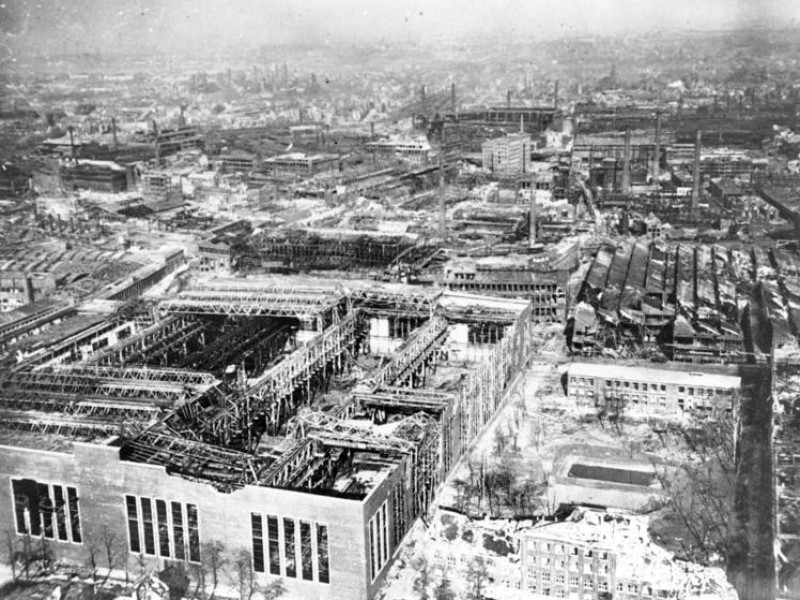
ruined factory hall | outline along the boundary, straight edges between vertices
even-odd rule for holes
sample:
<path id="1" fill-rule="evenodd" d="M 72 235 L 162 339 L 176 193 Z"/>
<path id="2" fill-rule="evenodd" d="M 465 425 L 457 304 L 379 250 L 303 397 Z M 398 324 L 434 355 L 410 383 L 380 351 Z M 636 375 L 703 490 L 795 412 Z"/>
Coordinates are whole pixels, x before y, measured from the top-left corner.
<path id="1" fill-rule="evenodd" d="M 284 576 L 287 589 L 300 597 L 367 598 L 379 587 L 387 563 L 416 519 L 425 513 L 440 483 L 512 391 L 530 355 L 530 309 L 524 302 L 353 281 L 346 288 L 332 282 L 285 278 L 259 281 L 217 280 L 181 292 L 146 312 L 132 314 L 115 329 L 129 333 L 84 360 L 78 348 L 104 338 L 95 335 L 75 340 L 72 346 L 29 359 L 39 367 L 3 378 L 3 476 L 10 479 L 10 496 L 0 510 L 4 522 L 14 522 L 17 532 L 46 540 L 60 556 L 78 556 L 85 539 L 127 538 L 131 553 L 198 563 L 202 541 L 214 540 L 233 547 L 250 540 L 255 573 Z M 42 448 L 41 432 L 64 442 Z"/>

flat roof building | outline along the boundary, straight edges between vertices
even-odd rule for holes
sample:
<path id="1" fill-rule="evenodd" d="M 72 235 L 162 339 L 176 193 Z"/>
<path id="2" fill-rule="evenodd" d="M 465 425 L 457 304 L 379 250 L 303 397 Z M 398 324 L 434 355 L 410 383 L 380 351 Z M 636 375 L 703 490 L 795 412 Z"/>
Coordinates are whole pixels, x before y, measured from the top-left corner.
<path id="1" fill-rule="evenodd" d="M 321 173 L 330 173 L 340 171 L 341 159 L 336 155 L 328 154 L 321 154 L 307 155 L 303 153 L 289 153 L 265 159 L 263 165 L 268 175 L 276 177 L 299 177 L 306 178 Z"/>
<path id="2" fill-rule="evenodd" d="M 668 368 L 584 362 L 571 364 L 568 371 L 568 396 L 580 409 L 618 411 L 622 414 L 635 417 L 648 418 L 674 419 L 689 415 L 705 417 L 737 411 L 741 379 L 732 368 L 725 372 L 710 372 L 699 368 L 675 364 Z"/>

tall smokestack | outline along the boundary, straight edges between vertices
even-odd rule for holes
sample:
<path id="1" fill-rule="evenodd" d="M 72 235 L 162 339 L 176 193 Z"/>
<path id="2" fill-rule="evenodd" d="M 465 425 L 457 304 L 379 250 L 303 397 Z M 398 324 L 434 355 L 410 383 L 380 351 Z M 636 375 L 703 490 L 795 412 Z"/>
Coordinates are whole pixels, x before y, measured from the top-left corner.
<path id="1" fill-rule="evenodd" d="M 71 150 L 72 157 L 76 166 L 78 165 L 78 161 L 76 147 L 74 141 L 74 128 L 71 124 L 68 129 L 69 133 Z"/>
<path id="2" fill-rule="evenodd" d="M 531 191 L 531 197 L 529 217 L 529 247 L 532 248 L 536 245 L 537 241 L 536 220 L 536 213 L 535 190 L 532 186 Z"/>
<path id="3" fill-rule="evenodd" d="M 659 109 L 656 113 L 655 138 L 655 155 L 653 165 L 653 180 L 657 185 L 660 177 L 660 166 L 661 144 L 660 136 L 661 134 L 661 110 Z"/>
<path id="4" fill-rule="evenodd" d="M 698 129 L 696 135 L 693 170 L 693 182 L 691 204 L 691 211 L 693 216 L 696 212 L 699 201 L 701 176 L 700 171 L 701 146 L 702 144 L 702 133 L 700 129 Z"/>
<path id="5" fill-rule="evenodd" d="M 28 276 L 25 279 L 25 290 L 26 304 L 33 304 L 35 300 L 35 293 L 32 278 Z"/>
<path id="6" fill-rule="evenodd" d="M 158 128 L 157 124 L 155 120 L 153 120 L 152 123 L 154 135 L 155 158 L 158 162 L 160 159 L 160 148 L 158 138 L 159 133 L 158 132 Z"/>
<path id="7" fill-rule="evenodd" d="M 627 128 L 625 132 L 624 144 L 623 163 L 622 183 L 621 186 L 623 194 L 630 194 L 631 188 L 631 174 L 630 170 L 631 148 L 631 133 L 630 128 Z"/>
<path id="8" fill-rule="evenodd" d="M 451 111 L 454 115 L 456 112 L 456 87 L 455 82 L 451 83 Z"/>
<path id="9" fill-rule="evenodd" d="M 557 79 L 555 80 L 554 89 L 554 109 L 558 111 L 559 103 L 559 80 Z"/>
<path id="10" fill-rule="evenodd" d="M 507 108 L 510 108 L 511 106 L 511 98 L 512 94 L 511 90 L 507 90 Z"/>
<path id="11" fill-rule="evenodd" d="M 438 160 L 439 172 L 439 232 L 440 236 L 443 240 L 447 238 L 446 215 L 445 190 L 444 177 L 444 173 L 443 150 L 440 148 Z"/>
<path id="12" fill-rule="evenodd" d="M 111 122 L 112 133 L 113 139 L 113 145 L 116 147 L 118 144 L 117 132 L 116 121 L 115 117 L 112 117 Z"/>

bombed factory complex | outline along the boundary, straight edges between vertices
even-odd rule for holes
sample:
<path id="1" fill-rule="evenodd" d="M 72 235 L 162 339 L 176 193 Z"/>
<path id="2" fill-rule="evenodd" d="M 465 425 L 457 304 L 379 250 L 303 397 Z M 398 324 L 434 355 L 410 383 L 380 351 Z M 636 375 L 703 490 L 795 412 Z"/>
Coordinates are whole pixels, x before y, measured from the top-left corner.
<path id="1" fill-rule="evenodd" d="M 627 35 L 614 41 L 588 32 L 566 40 L 490 39 L 278 44 L 142 58 L 134 52 L 44 54 L 31 45 L 0 72 L 0 594 L 10 598 L 476 600 L 567 598 L 573 600 L 800 600 L 800 119 L 796 35 L 781 28 L 770 33 L 698 31 Z"/>

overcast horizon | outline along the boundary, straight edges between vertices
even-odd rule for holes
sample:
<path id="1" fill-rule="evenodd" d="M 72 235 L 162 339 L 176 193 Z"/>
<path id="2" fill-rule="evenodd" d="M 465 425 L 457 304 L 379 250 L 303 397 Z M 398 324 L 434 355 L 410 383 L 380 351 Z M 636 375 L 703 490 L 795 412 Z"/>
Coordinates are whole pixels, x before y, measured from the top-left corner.
<path id="1" fill-rule="evenodd" d="M 0 39 L 11 55 L 95 53 L 167 53 L 221 51 L 238 46 L 245 50 L 268 44 L 297 43 L 320 44 L 345 42 L 416 41 L 427 39 L 458 39 L 471 35 L 483 38 L 498 34 L 510 39 L 534 38 L 543 40 L 576 35 L 611 35 L 654 30 L 729 30 L 795 26 L 800 15 L 800 4 L 791 7 L 781 0 L 674 0 L 664 3 L 642 0 L 541 0 L 441 1 L 401 0 L 391 2 L 360 0 L 303 0 L 291 2 L 248 0 L 208 1 L 186 0 L 6 0 L 0 4 Z"/>

